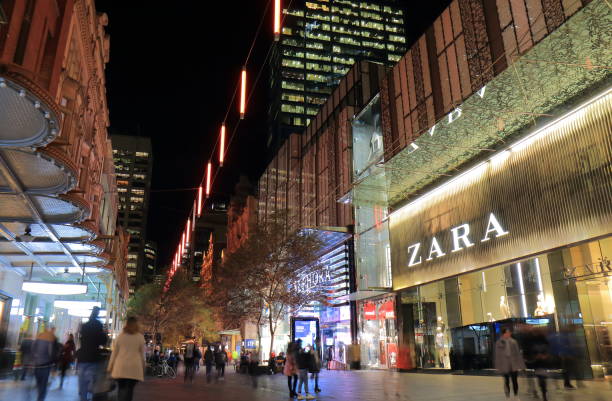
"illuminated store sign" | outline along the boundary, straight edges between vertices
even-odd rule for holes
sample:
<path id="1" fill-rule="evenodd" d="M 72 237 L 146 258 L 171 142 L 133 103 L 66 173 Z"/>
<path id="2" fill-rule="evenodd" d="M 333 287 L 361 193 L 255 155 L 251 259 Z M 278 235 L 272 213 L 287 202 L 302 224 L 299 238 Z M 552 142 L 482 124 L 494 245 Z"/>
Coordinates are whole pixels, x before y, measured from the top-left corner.
<path id="1" fill-rule="evenodd" d="M 469 224 L 463 224 L 450 229 L 452 240 L 452 248 L 451 252 L 457 252 L 476 245 L 470 237 L 472 235 Z M 490 213 L 485 232 L 483 238 L 477 241 L 481 243 L 488 241 L 492 238 L 500 237 L 509 234 L 502 226 L 494 214 Z M 424 261 L 430 261 L 436 258 L 447 256 L 435 235 L 429 242 L 427 257 Z M 420 242 L 408 246 L 408 253 L 409 257 L 408 266 L 414 266 L 420 264 L 423 260 L 422 256 L 423 248 Z"/>

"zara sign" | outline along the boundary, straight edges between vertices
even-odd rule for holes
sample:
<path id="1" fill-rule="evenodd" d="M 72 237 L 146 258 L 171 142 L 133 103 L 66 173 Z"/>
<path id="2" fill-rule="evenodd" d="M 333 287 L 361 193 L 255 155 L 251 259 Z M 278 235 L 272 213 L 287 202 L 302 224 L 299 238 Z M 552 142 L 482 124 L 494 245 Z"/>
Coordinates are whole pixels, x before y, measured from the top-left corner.
<path id="1" fill-rule="evenodd" d="M 458 252 L 464 249 L 474 246 L 478 243 L 486 242 L 492 239 L 510 234 L 502 225 L 496 216 L 490 212 L 484 234 L 480 237 L 472 233 L 470 228 L 470 224 L 463 224 L 450 229 L 452 246 L 450 250 L 443 247 L 435 236 L 425 243 L 423 247 L 421 241 L 408 246 L 408 268 L 423 263 L 423 257 L 427 257 L 424 260 L 426 262 L 446 256 L 448 252 Z"/>

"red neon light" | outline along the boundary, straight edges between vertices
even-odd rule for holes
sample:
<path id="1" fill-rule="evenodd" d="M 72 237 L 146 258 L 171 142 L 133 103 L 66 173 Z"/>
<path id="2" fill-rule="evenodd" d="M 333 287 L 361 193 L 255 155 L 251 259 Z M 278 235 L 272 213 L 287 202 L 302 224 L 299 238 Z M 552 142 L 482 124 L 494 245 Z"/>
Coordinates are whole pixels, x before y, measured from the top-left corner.
<path id="1" fill-rule="evenodd" d="M 190 241 L 191 223 L 191 221 L 188 217 L 187 221 L 186 238 L 186 242 L 189 243 Z"/>
<path id="2" fill-rule="evenodd" d="M 199 216 L 201 215 L 202 207 L 203 189 L 201 184 L 198 189 L 198 198 L 197 211 L 197 215 Z"/>
<path id="3" fill-rule="evenodd" d="M 212 164 L 209 160 L 207 167 L 206 187 L 206 194 L 207 198 L 210 194 L 211 184 L 212 167 Z"/>
<path id="4" fill-rule="evenodd" d="M 281 13 L 281 1 L 279 0 L 274 0 L 274 41 L 278 41 L 280 37 Z"/>
<path id="5" fill-rule="evenodd" d="M 246 106 L 246 85 L 247 75 L 246 66 L 244 66 L 241 75 L 241 81 L 240 102 L 240 119 L 244 119 Z"/>
<path id="6" fill-rule="evenodd" d="M 220 139 L 219 158 L 219 162 L 221 166 L 223 165 L 225 154 L 225 143 L 226 129 L 225 122 L 221 124 Z"/>
<path id="7" fill-rule="evenodd" d="M 186 243 L 186 239 L 185 232 L 183 232 L 181 242 L 181 256 L 182 256 L 185 250 Z"/>

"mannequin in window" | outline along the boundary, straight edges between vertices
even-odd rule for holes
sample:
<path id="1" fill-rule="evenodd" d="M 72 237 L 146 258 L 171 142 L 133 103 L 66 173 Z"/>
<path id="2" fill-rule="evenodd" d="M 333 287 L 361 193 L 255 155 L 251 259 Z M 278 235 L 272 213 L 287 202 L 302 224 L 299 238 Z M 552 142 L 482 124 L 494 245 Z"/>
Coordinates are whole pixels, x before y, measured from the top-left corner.
<path id="1" fill-rule="evenodd" d="M 502 317 L 502 319 L 506 319 L 511 317 L 510 309 L 508 303 L 507 299 L 504 295 L 500 296 L 500 310 Z"/>

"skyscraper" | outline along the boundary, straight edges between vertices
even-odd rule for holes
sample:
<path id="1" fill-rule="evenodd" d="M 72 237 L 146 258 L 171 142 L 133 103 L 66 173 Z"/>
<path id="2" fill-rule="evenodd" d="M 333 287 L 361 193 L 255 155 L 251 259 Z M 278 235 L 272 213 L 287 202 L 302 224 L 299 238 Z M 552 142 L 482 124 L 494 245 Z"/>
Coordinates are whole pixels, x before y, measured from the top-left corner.
<path id="1" fill-rule="evenodd" d="M 272 155 L 289 134 L 302 132 L 356 60 L 366 60 L 391 66 L 406 52 L 404 22 L 404 12 L 398 1 L 392 0 L 361 1 L 356 0 L 312 0 L 308 1 L 293 1 L 290 9 L 283 9 L 284 21 L 280 39 L 274 48 L 270 63 L 270 89 L 269 130 L 267 144 L 268 152 Z"/>
<path id="2" fill-rule="evenodd" d="M 145 274 L 147 262 L 145 256 L 145 249 L 148 209 L 152 170 L 152 148 L 150 138 L 145 137 L 121 135 L 111 135 L 119 198 L 119 211 L 118 218 L 119 224 L 125 228 L 130 235 L 127 269 L 130 286 L 130 293 L 133 293 L 136 287 L 146 281 L 149 275 Z"/>

